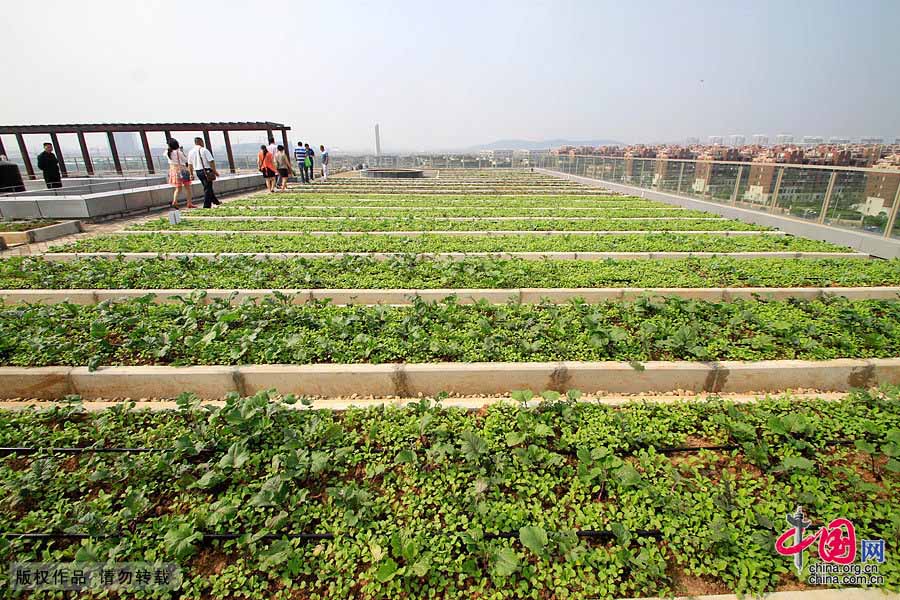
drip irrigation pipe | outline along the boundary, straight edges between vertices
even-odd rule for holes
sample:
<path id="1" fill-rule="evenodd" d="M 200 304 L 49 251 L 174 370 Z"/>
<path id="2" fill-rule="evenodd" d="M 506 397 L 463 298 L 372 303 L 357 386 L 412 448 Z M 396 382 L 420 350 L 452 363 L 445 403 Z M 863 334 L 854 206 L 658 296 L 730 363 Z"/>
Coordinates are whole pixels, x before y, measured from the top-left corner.
<path id="1" fill-rule="evenodd" d="M 0 447 L 0 456 L 17 455 L 28 455 L 43 452 L 67 454 L 104 453 L 158 453 L 177 452 L 177 448 L 144 448 L 108 447 Z M 730 451 L 743 449 L 741 445 L 735 444 L 722 444 L 724 445 L 657 447 L 649 446 L 621 451 L 618 455 L 629 455 L 639 450 L 654 448 L 660 454 L 667 454 L 698 452 L 703 450 L 712 451 Z M 823 442 L 822 446 L 846 446 L 854 444 L 856 440 L 842 439 L 844 440 L 831 440 Z M 577 451 L 569 449 L 553 449 L 547 448 L 548 451 L 564 455 L 574 456 Z M 217 448 L 198 449 L 197 454 L 207 454 L 227 451 L 227 448 Z M 393 449 L 357 448 L 369 452 L 393 452 Z"/>

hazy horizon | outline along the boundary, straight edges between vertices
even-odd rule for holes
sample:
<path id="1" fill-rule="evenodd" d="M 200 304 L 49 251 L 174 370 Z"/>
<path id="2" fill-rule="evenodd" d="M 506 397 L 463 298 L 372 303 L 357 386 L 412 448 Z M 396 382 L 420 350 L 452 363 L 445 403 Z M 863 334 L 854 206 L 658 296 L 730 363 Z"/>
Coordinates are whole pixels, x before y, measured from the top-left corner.
<path id="1" fill-rule="evenodd" d="M 6 92 L 0 100 L 3 124 L 270 120 L 292 126 L 291 137 L 350 151 L 374 151 L 374 123 L 379 123 L 385 152 L 460 149 L 507 139 L 611 139 L 629 143 L 675 142 L 691 137 L 768 134 L 818 135 L 824 137 L 900 137 L 900 40 L 895 32 L 900 3 L 888 1 L 757 2 L 750 4 L 698 2 L 538 2 L 370 3 L 271 2 L 263 5 L 232 1 L 198 5 L 161 1 L 129 6 L 104 0 L 70 4 L 51 0 L 40 5 L 10 4 L 0 28 L 5 55 L 1 73 Z M 234 134 L 235 143 L 256 141 L 263 134 Z"/>

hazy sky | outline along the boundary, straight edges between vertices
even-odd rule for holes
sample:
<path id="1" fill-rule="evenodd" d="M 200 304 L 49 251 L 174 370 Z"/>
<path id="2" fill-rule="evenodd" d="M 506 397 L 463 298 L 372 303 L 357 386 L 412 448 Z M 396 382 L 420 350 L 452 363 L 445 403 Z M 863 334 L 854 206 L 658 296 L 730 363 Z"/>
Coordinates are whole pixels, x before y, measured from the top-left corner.
<path id="1" fill-rule="evenodd" d="M 456 148 L 507 138 L 610 138 L 628 142 L 678 141 L 691 136 L 792 132 L 796 135 L 900 137 L 900 0 L 707 1 L 494 1 L 490 0 L 343 2 L 336 0 L 249 1 L 49 0 L 3 2 L 0 120 L 8 124 L 60 122 L 273 120 L 293 126 L 292 136 L 346 150 L 374 148 L 373 124 L 379 121 L 386 150 Z"/>

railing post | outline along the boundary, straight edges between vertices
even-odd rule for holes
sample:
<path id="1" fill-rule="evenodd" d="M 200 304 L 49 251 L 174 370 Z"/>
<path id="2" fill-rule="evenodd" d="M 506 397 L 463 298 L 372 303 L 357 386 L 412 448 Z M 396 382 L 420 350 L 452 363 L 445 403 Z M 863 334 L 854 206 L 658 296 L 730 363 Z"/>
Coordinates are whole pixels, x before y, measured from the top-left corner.
<path id="1" fill-rule="evenodd" d="M 898 204 L 900 204 L 900 174 L 898 174 L 898 186 L 896 191 L 891 209 L 891 212 L 888 221 L 886 225 L 884 237 L 887 238 L 891 237 L 891 232 L 895 224 L 898 211 Z"/>
<path id="2" fill-rule="evenodd" d="M 837 176 L 837 171 L 832 171 L 827 188 L 820 215 L 819 215 L 816 222 L 823 224 L 830 204 L 834 186 Z"/>
<path id="3" fill-rule="evenodd" d="M 50 135 L 52 143 L 56 152 L 57 158 L 59 162 L 60 172 L 62 177 L 68 177 L 68 174 L 61 148 L 59 143 L 58 138 L 56 133 L 51 133 Z M 0 154 L 3 154 L 2 150 L 2 146 L 0 146 Z"/>
<path id="4" fill-rule="evenodd" d="M 740 183 L 744 167 L 741 165 L 738 170 L 735 185 L 731 197 L 731 202 L 732 206 L 736 205 L 737 198 L 738 196 Z"/>
<path id="5" fill-rule="evenodd" d="M 773 191 L 772 198 L 772 202 L 769 208 L 769 213 L 774 213 L 776 207 L 781 185 L 785 167 L 780 167 L 776 179 L 775 187 Z"/>

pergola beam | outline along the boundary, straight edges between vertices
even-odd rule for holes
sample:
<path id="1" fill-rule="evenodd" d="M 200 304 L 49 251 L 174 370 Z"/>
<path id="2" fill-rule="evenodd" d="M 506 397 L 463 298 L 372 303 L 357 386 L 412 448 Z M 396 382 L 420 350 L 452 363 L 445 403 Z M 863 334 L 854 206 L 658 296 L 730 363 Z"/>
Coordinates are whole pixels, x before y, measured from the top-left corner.
<path id="1" fill-rule="evenodd" d="M 58 140 L 57 134 L 51 132 L 51 142 L 53 145 L 59 163 L 60 173 L 62 177 L 68 177 L 67 169 L 62 152 L 61 147 Z"/>
<path id="2" fill-rule="evenodd" d="M 32 180 L 36 179 L 35 172 L 22 134 L 17 132 L 16 137 L 20 152 L 24 162 L 28 176 Z"/>
<path id="3" fill-rule="evenodd" d="M 97 124 L 56 124 L 34 125 L 12 125 L 0 126 L 0 134 L 20 134 L 78 133 L 137 132 L 141 131 L 152 132 L 209 130 L 210 131 L 271 131 L 277 129 L 291 129 L 282 123 L 269 122 L 187 122 L 185 123 L 119 123 Z"/>
<path id="4" fill-rule="evenodd" d="M 57 134 L 76 134 L 88 175 L 94 175 L 94 169 L 85 138 L 86 133 L 106 133 L 117 174 L 123 174 L 123 169 L 114 137 L 114 133 L 138 133 L 140 137 L 148 174 L 155 174 L 153 158 L 147 135 L 148 131 L 163 133 L 167 142 L 172 132 L 187 131 L 201 131 L 206 145 L 212 152 L 210 132 L 222 131 L 231 173 L 237 172 L 229 133 L 235 131 L 263 131 L 274 140 L 273 131 L 280 130 L 285 148 L 288 149 L 288 131 L 292 128 L 281 123 L 265 121 L 258 122 L 210 122 L 188 123 L 129 123 L 14 125 L 0 126 L 0 134 L 15 135 L 30 179 L 36 178 L 23 136 L 33 134 L 49 135 L 53 141 L 60 164 L 61 175 L 68 176 L 67 170 L 57 138 Z M 4 152 L 0 143 L 0 155 Z"/>
<path id="5" fill-rule="evenodd" d="M 229 163 L 229 167 L 231 174 L 236 172 L 234 161 L 233 153 L 228 130 L 223 130 L 224 143 L 226 148 L 226 152 Z"/>
<path id="6" fill-rule="evenodd" d="M 77 136 L 86 170 L 89 176 L 94 174 L 93 165 L 90 156 L 85 137 L 83 132 L 78 132 Z"/>
<path id="7" fill-rule="evenodd" d="M 146 162 L 147 170 L 149 174 L 154 174 L 155 172 L 152 154 L 150 148 L 147 136 L 145 130 L 140 130 L 139 133 L 145 157 Z"/>

